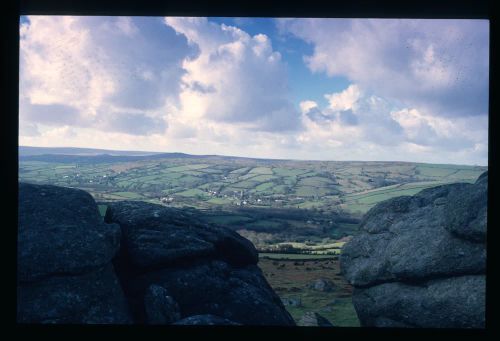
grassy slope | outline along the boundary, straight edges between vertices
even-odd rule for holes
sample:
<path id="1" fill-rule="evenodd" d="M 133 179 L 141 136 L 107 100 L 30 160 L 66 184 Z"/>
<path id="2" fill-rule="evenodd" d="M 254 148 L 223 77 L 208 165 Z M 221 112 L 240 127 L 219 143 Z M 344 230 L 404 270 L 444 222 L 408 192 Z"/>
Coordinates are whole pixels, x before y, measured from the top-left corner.
<path id="1" fill-rule="evenodd" d="M 328 319 L 336 326 L 354 327 L 359 326 L 359 321 L 351 300 L 352 288 L 339 273 L 340 267 L 337 259 L 320 259 L 317 257 L 313 259 L 303 260 L 284 260 L 260 259 L 259 265 L 269 283 L 281 298 L 300 298 L 302 303 L 301 307 L 285 306 L 295 320 L 298 321 L 305 312 L 312 311 L 317 312 Z M 334 283 L 335 289 L 331 292 L 326 292 L 316 291 L 307 287 L 310 284 L 319 278 L 323 278 L 329 280 Z"/>
<path id="2" fill-rule="evenodd" d="M 247 201 L 246 205 L 255 205 L 269 207 L 329 208 L 336 206 L 352 213 L 364 213 L 376 203 L 395 196 L 416 194 L 421 189 L 446 183 L 463 181 L 472 182 L 484 171 L 485 167 L 379 162 L 327 162 L 281 161 L 268 162 L 255 160 L 223 160 L 199 159 L 195 158 L 90 164 L 66 164 L 36 161 L 22 161 L 19 166 L 19 176 L 21 181 L 44 183 L 82 188 L 111 200 L 119 200 L 123 197 L 130 198 L 158 199 L 161 195 L 170 195 L 175 197 L 172 205 L 180 207 L 187 206 L 206 208 L 216 205 L 235 205 L 242 199 Z M 210 191 L 218 192 L 213 195 Z"/>

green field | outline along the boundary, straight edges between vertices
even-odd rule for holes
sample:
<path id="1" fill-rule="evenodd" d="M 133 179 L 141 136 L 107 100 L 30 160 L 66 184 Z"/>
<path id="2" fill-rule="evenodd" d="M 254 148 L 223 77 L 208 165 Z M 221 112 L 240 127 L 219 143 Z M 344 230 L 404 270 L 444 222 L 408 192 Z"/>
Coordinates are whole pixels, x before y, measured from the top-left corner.
<path id="1" fill-rule="evenodd" d="M 398 195 L 413 195 L 422 189 L 450 182 L 473 182 L 487 168 L 476 166 L 442 165 L 400 162 L 327 162 L 238 159 L 215 157 L 212 158 L 159 159 L 129 162 L 71 163 L 36 161 L 20 161 L 19 166 L 19 177 L 21 181 L 44 183 L 82 188 L 109 200 L 129 199 L 158 200 L 165 195 L 173 197 L 169 205 L 176 207 L 190 206 L 203 209 L 218 206 L 228 209 L 235 206 L 286 207 L 330 210 L 335 207 L 351 214 L 362 214 L 378 202 Z"/>
<path id="2" fill-rule="evenodd" d="M 444 165 L 401 162 L 369 162 L 355 161 L 349 162 L 319 161 L 267 160 L 222 157 L 146 159 L 138 161 L 94 162 L 90 159 L 85 162 L 19 161 L 19 181 L 50 184 L 80 188 L 89 192 L 97 201 L 140 200 L 181 208 L 190 207 L 200 209 L 207 222 L 218 224 L 236 230 L 253 231 L 249 238 L 260 248 L 287 242 L 306 242 L 320 244 L 357 233 L 357 222 L 365 212 L 381 201 L 401 195 L 413 195 L 426 188 L 454 182 L 473 182 L 487 168 L 476 166 Z M 345 222 L 354 219 L 350 225 Z"/>
<path id="3" fill-rule="evenodd" d="M 423 182 L 419 182 L 404 184 L 393 185 L 377 189 L 364 191 L 360 193 L 355 193 L 344 196 L 344 201 L 341 206 L 347 211 L 353 213 L 365 213 L 372 207 L 379 202 L 392 198 L 400 196 L 410 196 L 415 194 L 424 189 L 442 185 L 449 183 L 454 181 L 436 181 L 432 182 L 427 181 Z M 470 182 L 470 180 L 464 180 L 464 182 Z"/>

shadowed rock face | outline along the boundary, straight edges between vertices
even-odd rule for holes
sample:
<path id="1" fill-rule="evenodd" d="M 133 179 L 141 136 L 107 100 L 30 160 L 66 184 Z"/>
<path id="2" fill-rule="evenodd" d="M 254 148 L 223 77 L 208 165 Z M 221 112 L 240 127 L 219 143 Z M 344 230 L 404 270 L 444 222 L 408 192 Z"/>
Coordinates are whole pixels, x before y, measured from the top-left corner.
<path id="1" fill-rule="evenodd" d="M 130 201 L 109 204 L 105 219 L 108 222 L 118 223 L 122 229 L 122 249 L 115 261 L 117 271 L 121 279 L 135 319 L 139 323 L 145 322 L 148 318 L 145 312 L 144 300 L 150 287 L 154 285 L 165 288 L 179 306 L 182 319 L 194 315 L 214 315 L 238 323 L 248 325 L 294 325 L 293 320 L 256 265 L 258 258 L 257 251 L 250 242 L 231 230 L 200 223 L 186 211 L 164 207 L 159 205 Z"/>
<path id="2" fill-rule="evenodd" d="M 152 284 L 147 290 L 144 296 L 144 302 L 146 315 L 148 324 L 170 324 L 180 320 L 180 314 L 178 304 L 173 299 L 165 288 Z"/>
<path id="3" fill-rule="evenodd" d="M 488 175 L 484 172 L 474 184 L 451 184 L 424 190 L 412 197 L 400 197 L 388 200 L 375 206 L 366 214 L 361 223 L 363 232 L 345 245 L 341 257 L 342 272 L 354 287 L 353 302 L 363 326 L 416 327 L 464 327 L 479 328 L 484 327 L 485 315 L 486 223 Z"/>
<path id="4" fill-rule="evenodd" d="M 92 197 L 84 191 L 53 186 L 41 186 L 20 183 L 19 188 L 18 266 L 18 283 L 17 294 L 18 322 L 27 323 L 126 323 L 131 321 L 126 302 L 112 266 L 111 261 L 118 250 L 120 238 L 120 227 L 115 224 L 104 224 L 99 215 L 97 207 Z"/>
<path id="5" fill-rule="evenodd" d="M 252 243 L 231 230 L 214 226 L 201 224 L 188 211 L 165 208 L 161 206 L 139 202 L 121 202 L 110 205 L 104 223 L 98 212 L 97 205 L 89 194 L 81 190 L 52 186 L 43 186 L 19 183 L 19 196 L 17 319 L 24 323 L 83 323 L 212 324 L 287 325 L 295 325 L 293 320 L 256 265 L 259 256 Z"/>

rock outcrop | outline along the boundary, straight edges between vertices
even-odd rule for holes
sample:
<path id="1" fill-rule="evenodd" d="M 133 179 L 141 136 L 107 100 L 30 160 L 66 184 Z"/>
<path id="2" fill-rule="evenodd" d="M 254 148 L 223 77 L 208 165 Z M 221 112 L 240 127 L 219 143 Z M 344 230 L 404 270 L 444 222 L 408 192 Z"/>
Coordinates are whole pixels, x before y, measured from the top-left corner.
<path id="1" fill-rule="evenodd" d="M 313 290 L 325 292 L 331 292 L 335 290 L 335 285 L 332 281 L 322 278 L 320 278 L 308 285 L 308 289 L 309 288 Z"/>
<path id="2" fill-rule="evenodd" d="M 144 298 L 152 284 L 164 288 L 178 304 L 182 319 L 195 315 L 214 315 L 243 325 L 293 325 L 294 321 L 265 279 L 261 271 L 256 265 L 258 261 L 258 254 L 252 243 L 231 230 L 201 223 L 190 212 L 142 202 L 123 201 L 110 204 L 105 217 L 106 222 L 119 224 L 122 230 L 121 249 L 114 262 L 122 283 L 135 320 L 141 323 L 148 321 Z"/>
<path id="3" fill-rule="evenodd" d="M 460 183 L 441 186 L 424 190 L 413 196 L 405 196 L 391 199 L 378 204 L 367 213 L 360 224 L 363 232 L 344 245 L 341 257 L 341 266 L 343 274 L 354 287 L 353 302 L 362 326 L 397 327 L 420 327 L 483 328 L 485 321 L 485 292 L 487 191 L 488 177 L 487 172 L 479 177 L 475 184 Z"/>
<path id="4" fill-rule="evenodd" d="M 17 319 L 23 323 L 96 323 L 185 324 L 295 325 L 293 320 L 256 265 L 258 261 L 258 254 L 252 243 L 231 230 L 200 223 L 192 212 L 140 202 L 120 202 L 109 205 L 104 222 L 92 197 L 82 190 L 52 186 L 45 186 L 19 183 L 18 284 Z"/>
<path id="5" fill-rule="evenodd" d="M 20 323 L 110 323 L 115 324 L 131 322 L 129 311 L 120 285 L 110 262 L 119 249 L 120 229 L 117 224 L 104 224 L 93 199 L 87 192 L 62 187 L 33 185 L 21 183 L 19 187 L 18 242 L 17 317 Z"/>

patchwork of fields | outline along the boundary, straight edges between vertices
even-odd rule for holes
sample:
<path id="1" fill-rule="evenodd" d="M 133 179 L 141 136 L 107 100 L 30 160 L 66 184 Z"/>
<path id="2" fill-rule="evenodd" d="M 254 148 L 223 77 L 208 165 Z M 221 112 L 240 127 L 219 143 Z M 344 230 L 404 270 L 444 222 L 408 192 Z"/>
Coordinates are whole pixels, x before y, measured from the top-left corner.
<path id="1" fill-rule="evenodd" d="M 217 156 L 173 156 L 167 154 L 129 158 L 124 156 L 115 158 L 102 155 L 94 157 L 56 156 L 38 156 L 34 159 L 22 158 L 19 163 L 19 181 L 50 184 L 80 188 L 90 192 L 99 203 L 120 200 L 139 200 L 181 208 L 196 208 L 201 220 L 230 228 L 249 239 L 263 252 L 299 252 L 313 254 L 325 253 L 336 254 L 338 250 L 315 251 L 305 247 L 290 248 L 290 243 L 308 243 L 312 245 L 325 245 L 337 242 L 341 238 L 356 234 L 360 217 L 378 202 L 401 195 L 412 195 L 423 189 L 451 182 L 473 182 L 487 168 L 476 166 L 442 165 L 401 162 L 340 162 L 249 159 Z"/>
<path id="2" fill-rule="evenodd" d="M 133 199 L 164 203 L 176 207 L 188 206 L 203 209 L 215 207 L 258 207 L 322 209 L 330 211 L 334 209 L 361 215 L 378 202 L 395 196 L 412 195 L 425 188 L 452 182 L 472 182 L 487 168 L 476 166 L 439 165 L 399 162 L 343 162 L 264 160 L 219 157 L 210 158 L 146 159 L 138 161 L 67 163 L 36 161 L 21 161 L 19 165 L 19 177 L 21 181 L 44 183 L 81 188 L 90 192 L 96 199 L 105 201 Z"/>

